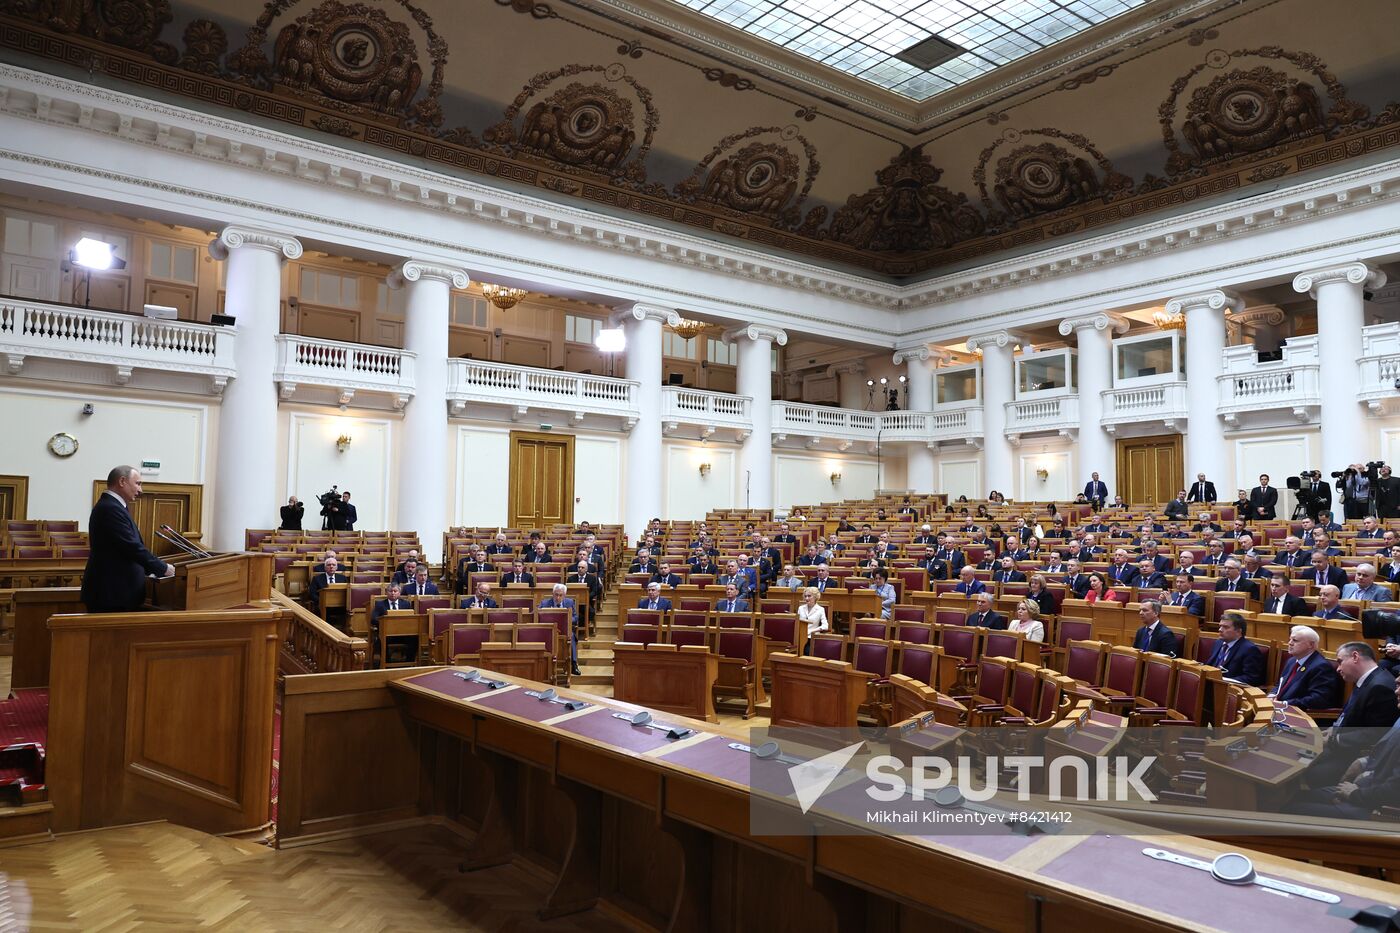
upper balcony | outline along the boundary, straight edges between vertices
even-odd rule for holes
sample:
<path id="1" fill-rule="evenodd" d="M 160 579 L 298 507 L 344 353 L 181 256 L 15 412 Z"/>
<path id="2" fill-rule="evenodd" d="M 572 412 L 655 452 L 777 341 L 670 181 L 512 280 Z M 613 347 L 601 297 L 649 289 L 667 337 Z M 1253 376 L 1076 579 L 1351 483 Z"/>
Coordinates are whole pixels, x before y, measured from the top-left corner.
<path id="1" fill-rule="evenodd" d="M 19 374 L 30 359 L 89 364 L 109 370 L 116 384 L 129 384 L 135 372 L 187 374 L 207 378 L 207 391 L 219 395 L 235 373 L 233 357 L 234 329 L 191 322 L 164 320 L 50 303 L 8 298 L 0 301 L 0 355 L 9 374 Z"/>
<path id="2" fill-rule="evenodd" d="M 1392 402 L 1400 396 L 1400 323 L 1388 323 L 1364 328 L 1362 356 L 1358 361 L 1360 372 L 1358 400 L 1366 404 L 1372 413 L 1384 414 L 1387 401 Z"/>
<path id="3" fill-rule="evenodd" d="M 1261 363 L 1254 345 L 1230 346 L 1224 350 L 1223 373 L 1218 378 L 1218 413 L 1229 426 L 1238 426 L 1243 415 L 1285 410 L 1299 422 L 1316 421 L 1321 404 L 1320 369 L 1316 335 L 1289 338 L 1282 350 L 1282 359 Z"/>
<path id="4" fill-rule="evenodd" d="M 476 360 L 450 359 L 449 364 L 447 397 L 451 414 L 458 416 L 466 414 L 469 405 L 476 409 L 484 405 L 489 413 L 507 413 L 512 421 L 520 421 L 533 409 L 565 415 L 575 426 L 591 416 L 599 416 L 630 431 L 638 419 L 640 384 L 636 381 L 542 369 Z"/>
<path id="5" fill-rule="evenodd" d="M 363 404 L 366 396 L 388 397 L 394 409 L 401 410 L 415 394 L 414 367 L 416 354 L 409 351 L 284 334 L 276 336 L 277 358 L 274 374 L 283 399 L 317 400 L 318 393 L 335 398 L 336 404 L 345 405 L 358 396 Z"/>
<path id="6" fill-rule="evenodd" d="M 661 416 L 665 434 L 676 433 L 682 424 L 699 426 L 703 437 L 711 437 L 719 428 L 732 429 L 739 437 L 747 437 L 752 431 L 752 397 L 672 386 L 664 386 L 662 390 L 662 405 Z"/>
<path id="7" fill-rule="evenodd" d="M 1114 388 L 1102 392 L 1103 406 L 1101 421 L 1102 427 L 1110 434 L 1116 433 L 1119 426 L 1130 423 L 1160 422 L 1167 431 L 1183 431 L 1188 412 L 1188 390 L 1185 380 L 1146 385 Z"/>
<path id="8" fill-rule="evenodd" d="M 841 450 L 849 449 L 855 443 L 907 442 L 931 444 L 961 442 L 980 447 L 983 439 L 981 407 L 967 406 L 947 411 L 925 412 L 898 411 L 874 412 L 835 408 L 776 400 L 772 405 L 772 430 L 775 440 L 781 441 L 790 436 L 805 437 L 807 447 L 817 448 L 825 438 L 835 440 Z"/>
<path id="9" fill-rule="evenodd" d="M 1007 435 L 1013 446 L 1019 446 L 1021 435 L 1026 434 L 1054 431 L 1063 436 L 1075 436 L 1080 428 L 1079 400 L 1077 395 L 1060 395 L 1051 397 L 1007 402 L 1005 406 Z"/>

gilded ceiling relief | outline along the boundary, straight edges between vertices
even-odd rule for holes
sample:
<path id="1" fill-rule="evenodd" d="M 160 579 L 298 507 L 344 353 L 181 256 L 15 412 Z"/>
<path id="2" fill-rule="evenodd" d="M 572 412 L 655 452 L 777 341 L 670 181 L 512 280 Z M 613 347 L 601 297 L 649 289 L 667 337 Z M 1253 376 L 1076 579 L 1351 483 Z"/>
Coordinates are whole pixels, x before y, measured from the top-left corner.
<path id="1" fill-rule="evenodd" d="M 815 146 L 792 126 L 784 127 L 754 127 L 721 140 L 695 168 L 689 177 L 675 186 L 673 195 L 689 203 L 704 202 L 734 212 L 752 214 L 781 222 L 784 226 L 797 227 L 801 218 L 801 208 L 820 169 Z M 801 149 L 801 155 L 793 151 L 794 144 Z"/>
<path id="2" fill-rule="evenodd" d="M 1104 203 L 1131 193 L 1133 185 L 1132 179 L 1114 170 L 1111 162 L 1092 142 L 1082 135 L 1053 128 L 1024 130 L 1006 129 L 1000 138 L 982 151 L 973 175 L 989 225 L 998 230 L 1011 228 L 1030 218 L 1061 211 L 1091 202 Z M 990 165 L 993 175 L 989 189 L 987 174 Z M 992 159 L 1000 154 L 993 167 Z"/>

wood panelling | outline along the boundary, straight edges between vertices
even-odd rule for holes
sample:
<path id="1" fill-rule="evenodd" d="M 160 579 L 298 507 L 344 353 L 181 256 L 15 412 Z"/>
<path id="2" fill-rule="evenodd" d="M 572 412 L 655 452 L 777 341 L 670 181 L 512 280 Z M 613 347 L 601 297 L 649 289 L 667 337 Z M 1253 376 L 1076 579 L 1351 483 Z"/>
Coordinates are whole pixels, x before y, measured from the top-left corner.
<path id="1" fill-rule="evenodd" d="M 737 392 L 737 371 L 735 367 L 724 365 L 709 364 L 706 368 L 706 378 L 705 389 L 712 391 L 731 393 Z M 775 394 L 773 398 L 779 398 L 781 395 Z"/>
<path id="2" fill-rule="evenodd" d="M 48 769 L 56 832 L 162 819 L 214 833 L 247 831 L 266 824 L 270 794 L 273 694 L 276 682 L 279 609 L 211 612 L 56 615 L 50 621 L 52 640 Z"/>
<path id="3" fill-rule="evenodd" d="M 552 366 L 551 357 L 552 341 L 507 334 L 501 339 L 502 361 L 514 365 L 548 368 Z"/>
<path id="4" fill-rule="evenodd" d="M 303 336 L 351 342 L 360 342 L 360 311 L 326 307 L 301 303 L 298 308 L 298 317 L 297 333 Z"/>
<path id="5" fill-rule="evenodd" d="M 697 361 L 666 357 L 663 362 L 662 382 L 667 385 L 673 384 L 673 376 L 680 375 L 679 385 L 689 387 L 700 387 L 700 377 L 701 369 Z"/>
<path id="6" fill-rule="evenodd" d="M 1117 441 L 1117 466 L 1118 488 L 1110 491 L 1122 495 L 1125 501 L 1131 503 L 1160 503 L 1168 501 L 1183 488 L 1183 472 L 1182 437 L 1178 434 L 1122 439 Z"/>
<path id="7" fill-rule="evenodd" d="M 15 616 L 14 649 L 11 686 L 15 689 L 45 687 L 49 684 L 51 650 L 51 640 L 47 621 L 53 614 L 85 612 L 79 586 L 67 587 L 53 587 L 17 590 L 14 595 Z"/>
<path id="8" fill-rule="evenodd" d="M 571 524 L 573 519 L 574 451 L 574 436 L 533 432 L 511 431 L 510 489 L 508 513 L 510 524 L 515 527 L 543 528 L 551 524 Z"/>
<path id="9" fill-rule="evenodd" d="M 183 285 L 147 280 L 144 303 L 147 304 L 177 308 L 180 320 L 194 320 L 197 300 L 197 288 L 192 285 Z"/>
<path id="10" fill-rule="evenodd" d="M 181 552 L 156 534 L 156 529 L 164 523 L 186 535 L 194 536 L 202 533 L 202 485 L 144 482 L 141 494 L 130 507 L 133 518 L 148 548 L 155 554 L 161 556 Z M 93 480 L 94 502 L 106 488 L 105 480 Z"/>
<path id="11" fill-rule="evenodd" d="M 29 477 L 16 475 L 0 475 L 0 519 L 12 519 L 23 520 L 27 518 Z"/>
<path id="12" fill-rule="evenodd" d="M 597 375 L 608 375 L 608 362 L 606 356 L 591 346 L 580 344 L 566 343 L 564 349 L 563 369 L 570 372 L 585 372 Z"/>
<path id="13" fill-rule="evenodd" d="M 491 334 L 485 331 L 456 327 L 452 327 L 449 332 L 449 353 L 450 357 L 486 360 L 491 359 Z"/>

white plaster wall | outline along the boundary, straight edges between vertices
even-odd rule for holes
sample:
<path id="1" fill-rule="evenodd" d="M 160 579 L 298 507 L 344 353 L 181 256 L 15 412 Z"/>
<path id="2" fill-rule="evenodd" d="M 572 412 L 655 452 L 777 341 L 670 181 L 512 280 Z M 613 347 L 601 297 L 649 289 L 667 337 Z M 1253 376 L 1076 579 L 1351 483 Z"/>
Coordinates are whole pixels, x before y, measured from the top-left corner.
<path id="1" fill-rule="evenodd" d="M 983 496 L 982 481 L 981 455 L 970 452 L 966 454 L 950 453 L 940 453 L 937 466 L 938 491 L 946 493 L 951 503 L 962 495 L 972 500 Z"/>
<path id="2" fill-rule="evenodd" d="M 508 522 L 508 500 L 509 492 L 508 473 L 510 445 L 508 428 L 457 424 L 455 448 L 456 455 L 456 502 L 451 524 L 455 526 L 505 526 Z"/>
<path id="3" fill-rule="evenodd" d="M 680 521 L 703 519 L 710 510 L 733 508 L 736 503 L 736 449 L 725 445 L 667 441 L 664 445 L 664 519 Z M 709 474 L 702 477 L 699 472 L 700 463 L 709 463 L 711 467 Z"/>
<path id="4" fill-rule="evenodd" d="M 1018 455 L 1019 464 L 1019 484 L 1016 499 L 1026 501 L 1062 500 L 1073 499 L 1072 455 L 1069 449 L 1022 452 Z M 1049 473 L 1044 481 L 1035 474 L 1042 468 Z"/>
<path id="5" fill-rule="evenodd" d="M 587 520 L 594 524 L 622 522 L 623 509 L 622 488 L 624 441 L 620 436 L 575 435 L 574 521 Z"/>
<path id="6" fill-rule="evenodd" d="M 357 530 L 391 530 L 396 500 L 396 482 L 413 482 L 413 477 L 396 477 L 394 449 L 400 433 L 391 419 L 366 413 L 313 410 L 287 411 L 287 435 L 286 488 L 308 504 L 303 527 L 314 528 L 321 526 L 315 497 L 329 490 L 333 483 L 341 492 L 350 491 L 358 513 Z M 351 445 L 343 452 L 337 449 L 336 441 L 342 434 L 351 438 Z M 422 494 L 440 497 L 438 491 L 425 489 Z"/>
<path id="7" fill-rule="evenodd" d="M 79 520 L 84 529 L 93 501 L 93 480 L 104 479 L 112 467 L 122 464 L 137 466 L 144 460 L 160 460 L 160 471 L 145 473 L 147 481 L 206 485 L 205 501 L 208 505 L 215 403 L 184 400 L 169 395 L 153 398 L 114 394 L 106 388 L 6 388 L 0 391 L 0 473 L 29 476 L 28 516 L 36 519 Z M 48 451 L 48 440 L 59 431 L 78 438 L 78 452 L 62 459 Z M 81 415 L 83 405 L 90 402 L 96 407 L 93 416 Z M 203 528 L 209 528 L 207 510 Z"/>
<path id="8" fill-rule="evenodd" d="M 796 504 L 810 505 L 847 499 L 870 498 L 874 493 L 877 482 L 877 466 L 874 458 L 854 457 L 832 453 L 811 454 L 794 451 L 775 451 L 773 459 L 774 479 L 774 502 L 782 509 L 787 509 Z M 830 475 L 838 472 L 842 475 L 839 484 L 832 485 Z"/>

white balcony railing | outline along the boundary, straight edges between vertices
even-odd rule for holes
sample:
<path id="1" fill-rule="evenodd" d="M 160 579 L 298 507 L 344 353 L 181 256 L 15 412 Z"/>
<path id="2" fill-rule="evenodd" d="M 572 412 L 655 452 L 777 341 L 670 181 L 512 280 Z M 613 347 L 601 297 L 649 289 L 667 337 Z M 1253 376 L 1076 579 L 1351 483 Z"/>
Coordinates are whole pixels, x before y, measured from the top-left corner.
<path id="1" fill-rule="evenodd" d="M 879 415 L 879 436 L 882 441 L 907 442 L 922 442 L 961 441 L 980 446 L 983 436 L 982 409 L 978 407 L 964 407 L 949 411 L 917 412 L 886 412 Z"/>
<path id="2" fill-rule="evenodd" d="M 811 405 L 796 402 L 776 401 L 772 403 L 772 430 L 775 436 L 797 435 L 815 439 L 826 437 L 843 440 L 876 440 L 880 417 L 878 413 Z"/>
<path id="3" fill-rule="evenodd" d="M 1218 412 L 1228 425 L 1238 425 L 1242 413 L 1286 410 L 1299 421 L 1306 422 L 1313 419 L 1321 405 L 1320 370 L 1315 336 L 1290 338 L 1284 347 L 1282 360 L 1260 362 L 1253 345 L 1227 347 L 1224 353 L 1224 374 L 1218 377 Z"/>
<path id="4" fill-rule="evenodd" d="M 121 313 L 5 298 L 0 304 L 0 355 L 9 374 L 19 374 L 27 357 L 56 359 L 113 366 L 118 384 L 126 384 L 136 368 L 207 375 L 213 392 L 221 392 L 234 373 L 233 346 L 235 335 L 233 329 L 197 323 L 154 319 Z"/>
<path id="5" fill-rule="evenodd" d="M 502 405 L 512 408 L 512 417 L 518 419 L 532 408 L 567 413 L 576 424 L 589 415 L 619 416 L 629 430 L 637 421 L 640 384 L 635 381 L 474 360 L 450 359 L 447 396 L 453 415 L 463 414 L 468 404 Z"/>
<path id="6" fill-rule="evenodd" d="M 1006 432 L 1016 444 L 1021 434 L 1055 431 L 1067 435 L 1080 428 L 1078 395 L 1065 395 L 1057 397 L 1007 402 L 1005 406 L 1006 416 Z"/>
<path id="7" fill-rule="evenodd" d="M 826 437 L 844 441 L 931 443 L 945 441 L 961 441 L 980 446 L 983 435 L 982 408 L 964 407 L 948 411 L 921 412 L 915 411 L 870 412 L 809 405 L 793 402 L 778 401 L 773 403 L 773 435 L 778 436 L 795 435 L 808 437 L 813 444 Z"/>
<path id="8" fill-rule="evenodd" d="M 1364 328 L 1362 355 L 1358 361 L 1359 375 L 1358 400 L 1367 404 L 1373 412 L 1383 412 L 1386 401 L 1397 398 L 1397 381 L 1400 377 L 1400 323 L 1388 323 Z"/>
<path id="9" fill-rule="evenodd" d="M 662 388 L 662 419 L 667 431 L 673 431 L 681 424 L 699 425 L 709 433 L 712 428 L 725 427 L 747 432 L 752 430 L 752 397 L 671 386 Z"/>
<path id="10" fill-rule="evenodd" d="M 1103 406 L 1101 425 L 1112 434 L 1119 424 L 1150 421 L 1161 421 L 1168 430 L 1172 430 L 1186 420 L 1188 411 L 1188 394 L 1187 385 L 1184 381 L 1161 384 L 1109 389 L 1102 392 Z"/>
<path id="11" fill-rule="evenodd" d="M 283 334 L 276 336 L 277 356 L 274 378 L 279 384 L 283 398 L 291 398 L 302 385 L 329 387 L 337 390 L 339 404 L 346 404 L 358 393 L 379 393 L 392 395 L 394 407 L 402 409 L 415 392 L 414 367 L 416 355 L 410 351 Z"/>

